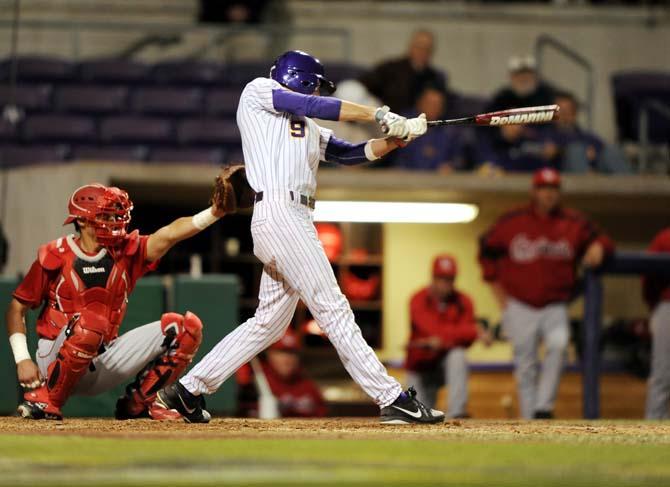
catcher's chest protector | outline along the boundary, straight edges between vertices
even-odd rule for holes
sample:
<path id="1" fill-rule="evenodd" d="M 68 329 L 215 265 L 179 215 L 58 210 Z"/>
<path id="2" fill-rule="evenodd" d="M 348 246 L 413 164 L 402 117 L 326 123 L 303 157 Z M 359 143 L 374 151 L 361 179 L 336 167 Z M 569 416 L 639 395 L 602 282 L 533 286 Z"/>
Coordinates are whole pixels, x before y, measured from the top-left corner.
<path id="1" fill-rule="evenodd" d="M 115 338 L 126 311 L 128 294 L 132 290 L 128 270 L 129 260 L 125 255 L 115 258 L 104 248 L 94 256 L 85 255 L 70 235 L 47 245 L 45 251 L 40 257 L 40 261 L 46 269 L 59 274 L 51 283 L 47 302 L 38 320 L 37 327 L 39 336 L 53 338 L 66 325 L 72 315 L 86 309 L 109 319 L 109 326 L 104 337 L 105 344 Z"/>

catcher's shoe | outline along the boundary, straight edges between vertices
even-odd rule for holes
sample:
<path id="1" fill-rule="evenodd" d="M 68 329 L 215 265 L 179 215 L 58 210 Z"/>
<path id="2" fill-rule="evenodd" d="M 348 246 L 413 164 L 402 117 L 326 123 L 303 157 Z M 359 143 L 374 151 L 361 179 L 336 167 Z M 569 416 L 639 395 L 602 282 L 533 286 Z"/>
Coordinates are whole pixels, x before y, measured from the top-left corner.
<path id="1" fill-rule="evenodd" d="M 178 380 L 158 392 L 156 400 L 154 404 L 167 410 L 175 410 L 180 413 L 185 421 L 191 423 L 209 423 L 211 419 L 211 415 L 205 408 L 205 402 L 203 396 L 196 396 L 191 394 Z"/>
<path id="2" fill-rule="evenodd" d="M 139 408 L 136 402 L 130 397 L 124 395 L 117 400 L 115 410 L 115 419 L 119 420 L 150 419 L 163 421 L 178 420 L 183 420 L 182 416 L 175 409 L 166 409 L 153 403 L 148 406 L 140 405 L 143 407 Z"/>
<path id="3" fill-rule="evenodd" d="M 50 404 L 46 387 L 44 386 L 24 393 L 24 401 L 17 408 L 17 412 L 22 418 L 40 420 L 40 419 L 53 420 L 63 420 L 63 415 L 59 408 Z"/>
<path id="4" fill-rule="evenodd" d="M 443 422 L 445 417 L 443 412 L 429 408 L 416 399 L 416 390 L 411 386 L 407 391 L 402 393 L 392 404 L 381 409 L 380 423 L 391 425 L 416 424 L 431 424 Z"/>

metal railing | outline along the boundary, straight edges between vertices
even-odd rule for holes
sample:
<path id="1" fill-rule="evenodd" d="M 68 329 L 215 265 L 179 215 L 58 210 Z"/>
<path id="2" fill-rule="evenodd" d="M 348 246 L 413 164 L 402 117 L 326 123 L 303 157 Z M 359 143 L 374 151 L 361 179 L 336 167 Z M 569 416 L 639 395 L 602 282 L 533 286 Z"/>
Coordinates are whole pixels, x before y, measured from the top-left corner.
<path id="1" fill-rule="evenodd" d="M 554 37 L 547 34 L 542 34 L 537 38 L 534 51 L 539 73 L 542 74 L 542 70 L 544 66 L 544 57 L 547 50 L 552 49 L 573 62 L 583 70 L 585 74 L 585 88 L 586 94 L 582 104 L 586 111 L 587 125 L 588 129 L 592 131 L 594 118 L 593 116 L 594 106 L 594 77 L 592 64 L 575 50 L 564 44 Z"/>

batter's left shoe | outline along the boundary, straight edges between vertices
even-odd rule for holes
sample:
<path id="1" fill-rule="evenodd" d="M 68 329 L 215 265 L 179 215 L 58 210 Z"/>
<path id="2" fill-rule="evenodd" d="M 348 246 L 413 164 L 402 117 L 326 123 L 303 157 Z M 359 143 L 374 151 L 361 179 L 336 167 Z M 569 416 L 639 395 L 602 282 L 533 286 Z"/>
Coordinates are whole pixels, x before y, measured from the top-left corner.
<path id="1" fill-rule="evenodd" d="M 411 386 L 407 391 L 403 392 L 392 404 L 381 409 L 380 423 L 388 425 L 421 424 L 432 424 L 444 422 L 446 416 L 443 412 L 429 408 L 416 399 L 416 390 Z"/>
<path id="2" fill-rule="evenodd" d="M 205 408 L 204 397 L 191 394 L 178 380 L 158 392 L 156 400 L 154 404 L 167 410 L 174 410 L 178 411 L 186 422 L 193 423 L 209 423 L 211 419 L 211 415 Z"/>

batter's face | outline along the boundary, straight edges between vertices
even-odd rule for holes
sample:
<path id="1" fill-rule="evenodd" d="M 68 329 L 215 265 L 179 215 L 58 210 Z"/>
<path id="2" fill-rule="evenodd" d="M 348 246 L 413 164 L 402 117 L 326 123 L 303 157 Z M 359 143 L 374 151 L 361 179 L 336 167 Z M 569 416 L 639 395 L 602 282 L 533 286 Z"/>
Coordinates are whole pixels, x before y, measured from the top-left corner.
<path id="1" fill-rule="evenodd" d="M 438 299 L 443 300 L 450 296 L 454 290 L 454 278 L 445 277 L 441 277 L 433 276 L 432 287 L 434 296 Z"/>
<path id="2" fill-rule="evenodd" d="M 408 55 L 412 66 L 417 70 L 423 70 L 428 66 L 432 57 L 434 49 L 434 40 L 431 33 L 422 31 L 414 34 L 410 42 L 409 51 Z"/>
<path id="3" fill-rule="evenodd" d="M 538 210 L 542 213 L 549 213 L 555 209 L 560 203 L 560 188 L 553 186 L 540 186 L 534 188 L 532 192 L 534 202 Z"/>
<path id="4" fill-rule="evenodd" d="M 269 364 L 279 377 L 287 379 L 297 372 L 299 367 L 299 358 L 298 353 L 280 350 L 269 350 L 267 353 L 267 359 Z"/>

